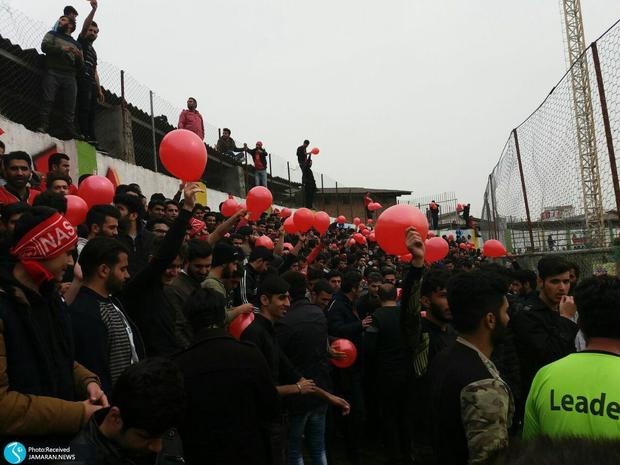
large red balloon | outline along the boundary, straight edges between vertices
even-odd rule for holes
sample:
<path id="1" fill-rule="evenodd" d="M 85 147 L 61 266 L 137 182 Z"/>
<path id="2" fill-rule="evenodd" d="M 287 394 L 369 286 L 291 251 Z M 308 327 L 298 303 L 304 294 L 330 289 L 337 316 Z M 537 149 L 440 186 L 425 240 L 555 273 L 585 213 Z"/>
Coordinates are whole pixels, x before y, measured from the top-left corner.
<path id="1" fill-rule="evenodd" d="M 447 256 L 449 252 L 449 245 L 443 238 L 439 237 L 433 237 L 426 240 L 425 243 L 425 261 L 429 263 L 433 263 L 437 261 L 441 260 Z"/>
<path id="2" fill-rule="evenodd" d="M 281 219 L 285 219 L 291 216 L 292 213 L 290 209 L 288 208 L 282 208 L 284 209 L 280 212 L 279 216 Z"/>
<path id="3" fill-rule="evenodd" d="M 428 229 L 428 222 L 425 215 L 417 208 L 407 204 L 399 204 L 391 207 L 384 211 L 379 217 L 376 222 L 375 232 L 377 241 L 382 249 L 389 254 L 394 255 L 404 255 L 408 253 L 405 243 L 406 230 L 413 226 L 423 239 L 427 237 Z"/>
<path id="4" fill-rule="evenodd" d="M 194 132 L 184 129 L 176 129 L 166 134 L 160 145 L 160 159 L 162 163 L 172 175 L 184 181 L 198 181 L 202 176 L 206 167 L 207 161 L 207 153 L 206 148 L 202 140 Z"/>
<path id="5" fill-rule="evenodd" d="M 300 208 L 293 213 L 293 218 L 295 225 L 300 232 L 305 233 L 313 227 L 314 221 L 314 213 L 307 208 Z"/>
<path id="6" fill-rule="evenodd" d="M 345 224 L 346 222 L 346 217 L 342 215 L 340 215 L 339 217 L 338 215 L 337 222 L 339 224 Z"/>
<path id="7" fill-rule="evenodd" d="M 247 209 L 249 212 L 254 213 L 260 215 L 269 208 L 271 207 L 273 199 L 272 193 L 266 187 L 262 186 L 256 186 L 249 191 L 246 199 Z"/>
<path id="8" fill-rule="evenodd" d="M 337 339 L 331 343 L 331 348 L 336 351 L 343 352 L 347 354 L 346 358 L 340 360 L 331 358 L 330 361 L 333 365 L 339 368 L 347 368 L 351 366 L 355 363 L 357 356 L 357 351 L 355 346 L 350 340 L 344 339 Z"/>
<path id="9" fill-rule="evenodd" d="M 285 230 L 288 234 L 294 234 L 298 232 L 299 232 L 297 227 L 292 216 L 290 216 L 285 220 L 283 225 Z"/>
<path id="10" fill-rule="evenodd" d="M 320 235 L 324 235 L 328 230 L 331 223 L 331 220 L 329 216 L 326 212 L 321 211 L 314 214 L 314 223 L 313 227 Z"/>
<path id="11" fill-rule="evenodd" d="M 229 198 L 222 203 L 221 210 L 222 215 L 226 217 L 230 217 L 234 215 L 239 209 L 239 206 L 235 199 L 231 196 L 229 196 Z"/>
<path id="12" fill-rule="evenodd" d="M 76 227 L 84 222 L 86 218 L 88 211 L 88 206 L 86 202 L 80 197 L 75 195 L 66 195 L 65 197 L 67 201 L 67 210 L 64 216 L 68 219 L 71 224 Z"/>
<path id="13" fill-rule="evenodd" d="M 229 327 L 229 332 L 235 339 L 239 340 L 241 335 L 246 328 L 253 322 L 255 317 L 253 312 L 246 314 L 242 314 L 236 317 L 231 323 Z"/>
<path id="14" fill-rule="evenodd" d="M 78 196 L 82 198 L 90 208 L 95 205 L 104 204 L 111 204 L 115 194 L 115 189 L 113 183 L 107 178 L 102 176 L 94 175 L 85 179 L 80 185 L 78 189 Z"/>
<path id="15" fill-rule="evenodd" d="M 320 151 L 319 148 L 316 147 L 312 149 L 311 152 L 314 155 L 318 155 Z"/>
<path id="16" fill-rule="evenodd" d="M 495 258 L 500 257 L 506 256 L 507 252 L 504 246 L 500 241 L 491 239 L 484 242 L 483 249 L 484 254 L 489 257 Z"/>
<path id="17" fill-rule="evenodd" d="M 267 236 L 263 235 L 263 236 L 258 237 L 255 242 L 255 246 L 258 247 L 264 247 L 270 250 L 274 250 L 274 244 L 272 240 L 272 239 Z"/>

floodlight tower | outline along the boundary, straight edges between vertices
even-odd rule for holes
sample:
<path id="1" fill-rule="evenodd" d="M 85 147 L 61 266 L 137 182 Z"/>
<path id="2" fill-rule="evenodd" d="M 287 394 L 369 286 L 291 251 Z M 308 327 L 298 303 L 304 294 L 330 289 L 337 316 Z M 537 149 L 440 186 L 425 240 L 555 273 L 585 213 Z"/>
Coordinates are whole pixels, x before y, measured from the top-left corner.
<path id="1" fill-rule="evenodd" d="M 586 229 L 585 234 L 586 243 L 595 247 L 601 247 L 605 245 L 605 236 L 604 214 L 600 178 L 590 82 L 587 57 L 583 55 L 586 48 L 582 15 L 580 0 L 562 0 L 564 16 L 564 26 L 566 35 L 573 99 L 573 107 L 576 124 L 576 132 L 581 175 L 583 202 Z"/>

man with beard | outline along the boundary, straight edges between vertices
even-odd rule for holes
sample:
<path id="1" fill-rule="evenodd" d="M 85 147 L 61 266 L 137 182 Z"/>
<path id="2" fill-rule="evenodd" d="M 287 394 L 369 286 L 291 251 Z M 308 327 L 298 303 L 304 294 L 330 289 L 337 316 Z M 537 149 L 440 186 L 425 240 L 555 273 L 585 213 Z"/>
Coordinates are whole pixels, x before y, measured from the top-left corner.
<path id="1" fill-rule="evenodd" d="M 143 207 L 138 197 L 134 195 L 126 194 L 115 195 L 113 200 L 114 206 L 119 210 L 121 217 L 119 224 L 119 239 L 129 249 L 129 272 L 131 276 L 134 276 L 148 264 L 151 246 L 152 246 L 153 236 L 151 232 L 146 230 L 140 218 Z"/>
<path id="2" fill-rule="evenodd" d="M 160 220 L 165 220 L 165 200 L 159 199 L 152 199 L 148 204 L 147 214 L 149 221 Z"/>
<path id="3" fill-rule="evenodd" d="M 144 356 L 144 348 L 137 329 L 127 317 L 120 302 L 114 296 L 122 290 L 125 282 L 129 279 L 128 266 L 128 251 L 122 243 L 115 239 L 107 237 L 94 237 L 84 246 L 79 261 L 83 275 L 82 287 L 70 307 L 75 343 L 76 359 L 99 376 L 104 390 L 111 393 L 111 388 L 124 370 Z"/>
<path id="4" fill-rule="evenodd" d="M 204 124 L 202 116 L 197 109 L 197 102 L 195 98 L 191 97 L 187 101 L 187 109 L 183 110 L 180 115 L 178 125 L 178 129 L 185 129 L 194 132 L 202 141 L 204 138 L 205 131 L 204 128 Z"/>
<path id="5" fill-rule="evenodd" d="M 210 233 L 214 232 L 217 226 L 217 223 L 216 214 L 212 212 L 209 212 L 204 215 L 204 221 L 208 231 Z"/>
<path id="6" fill-rule="evenodd" d="M 357 300 L 357 311 L 360 318 L 363 319 L 367 316 L 373 314 L 375 310 L 381 306 L 381 303 L 378 294 L 379 287 L 383 282 L 383 278 L 380 273 L 370 272 L 367 278 L 368 290 Z"/>
<path id="7" fill-rule="evenodd" d="M 94 205 L 88 212 L 84 223 L 88 229 L 88 234 L 86 238 L 82 237 L 78 239 L 77 251 L 79 255 L 86 244 L 92 239 L 99 236 L 114 238 L 118 237 L 119 222 L 121 215 L 118 209 L 111 205 Z"/>
<path id="8" fill-rule="evenodd" d="M 2 157 L 6 185 L 0 187 L 0 205 L 4 205 L 21 202 L 27 203 L 32 205 L 35 198 L 39 192 L 28 188 L 28 183 L 32 174 L 32 162 L 30 156 L 25 152 L 18 151 L 9 153 Z"/>
<path id="9" fill-rule="evenodd" d="M 456 343 L 436 356 L 429 368 L 429 378 L 431 387 L 430 407 L 434 413 L 433 426 L 431 432 L 434 451 L 439 465 L 459 465 L 485 463 L 492 454 L 508 445 L 508 432 L 514 411 L 514 401 L 508 385 L 503 381 L 490 358 L 496 343 L 501 341 L 509 321 L 508 302 L 505 296 L 505 282 L 497 275 L 477 271 L 469 273 L 461 273 L 451 278 L 447 285 L 449 307 L 452 314 L 452 323 L 459 334 Z M 423 257 L 424 246 L 418 234 L 419 242 L 413 249 L 417 256 Z"/>
<path id="10" fill-rule="evenodd" d="M 538 279 L 540 290 L 538 295 L 533 297 L 527 302 L 522 311 L 515 313 L 511 322 L 511 327 L 514 333 L 514 339 L 520 361 L 522 380 L 522 393 L 528 393 L 535 374 L 540 368 L 575 352 L 575 340 L 578 330 L 578 326 L 574 321 L 576 310 L 573 297 L 568 296 L 570 285 L 570 273 L 571 265 L 560 257 L 549 257 L 541 259 L 538 263 Z"/>
<path id="11" fill-rule="evenodd" d="M 98 6 L 97 0 L 89 0 L 92 8 L 90 13 L 85 20 L 80 34 L 78 40 L 82 48 L 84 60 L 84 65 L 81 72 L 78 77 L 78 120 L 80 132 L 85 136 L 88 141 L 96 142 L 94 123 L 95 119 L 95 111 L 97 102 L 104 102 L 104 96 L 99 83 L 99 77 L 97 69 L 97 54 L 93 46 L 94 41 L 98 38 L 99 30 L 98 25 L 93 19 Z"/>
<path id="12" fill-rule="evenodd" d="M 74 124 L 77 89 L 76 77 L 83 64 L 83 57 L 80 44 L 73 39 L 70 34 L 75 30 L 75 22 L 66 16 L 61 16 L 57 24 L 57 28 L 47 33 L 42 42 L 41 48 L 45 55 L 46 72 L 42 85 L 42 101 L 40 107 L 40 121 L 39 132 L 47 132 L 49 128 L 49 121 L 53 103 L 56 99 L 57 93 L 61 92 L 61 99 L 63 103 L 63 137 L 73 138 L 77 135 Z"/>
<path id="13" fill-rule="evenodd" d="M 194 292 L 201 288 L 201 283 L 208 277 L 212 262 L 212 248 L 207 242 L 196 239 L 192 239 L 182 247 L 181 254 L 184 260 L 184 267 L 171 285 L 166 287 L 164 291 L 167 301 L 174 311 L 175 323 L 175 336 L 180 347 L 185 348 L 191 344 L 193 339 L 193 332 L 184 312 L 183 308 Z"/>
<path id="14" fill-rule="evenodd" d="M 226 300 L 226 316 L 225 320 L 227 324 L 239 315 L 245 313 L 251 313 L 254 308 L 253 303 L 243 303 L 239 306 L 233 307 L 233 287 L 231 281 L 237 272 L 238 268 L 238 263 L 243 260 L 243 254 L 241 250 L 224 242 L 220 242 L 215 245 L 213 252 L 212 263 L 211 269 L 207 277 L 202 284 L 203 288 L 210 289 L 222 295 Z"/>

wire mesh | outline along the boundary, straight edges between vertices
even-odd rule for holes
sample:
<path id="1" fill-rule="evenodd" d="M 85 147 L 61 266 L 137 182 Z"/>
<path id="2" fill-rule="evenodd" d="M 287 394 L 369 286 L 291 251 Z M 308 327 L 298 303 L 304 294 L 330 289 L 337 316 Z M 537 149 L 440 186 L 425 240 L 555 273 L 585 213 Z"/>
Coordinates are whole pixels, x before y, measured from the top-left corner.
<path id="1" fill-rule="evenodd" d="M 576 250 L 609 245 L 618 234 L 618 214 L 612 173 L 595 64 L 590 46 L 553 89 L 540 106 L 521 124 L 510 135 L 497 164 L 490 175 L 484 195 L 480 226 L 483 237 L 501 239 L 514 253 Z M 597 41 L 613 140 L 617 146 L 620 132 L 620 27 L 617 23 Z M 585 70 L 578 83 L 589 91 L 580 93 L 576 80 L 581 70 Z M 579 139 L 588 141 L 585 151 Z M 528 223 L 525 194 L 530 215 Z M 519 165 L 519 154 L 521 159 L 522 177 Z M 579 111 L 591 107 L 591 112 Z M 598 209 L 600 216 L 592 214 Z"/>

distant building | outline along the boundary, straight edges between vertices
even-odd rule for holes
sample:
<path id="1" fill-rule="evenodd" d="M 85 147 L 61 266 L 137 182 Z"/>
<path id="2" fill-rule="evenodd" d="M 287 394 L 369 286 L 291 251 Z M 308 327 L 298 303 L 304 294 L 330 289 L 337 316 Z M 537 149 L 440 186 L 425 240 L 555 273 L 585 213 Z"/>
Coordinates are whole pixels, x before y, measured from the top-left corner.
<path id="1" fill-rule="evenodd" d="M 366 218 L 366 211 L 363 199 L 365 194 L 368 192 L 373 201 L 380 203 L 383 208 L 379 213 L 385 209 L 398 203 L 396 198 L 406 195 L 411 195 L 411 191 L 382 189 L 375 189 L 359 187 L 340 187 L 336 188 L 329 188 L 319 189 L 316 195 L 314 206 L 318 210 L 323 210 L 333 217 L 344 215 L 350 221 L 357 216 L 363 220 Z"/>

